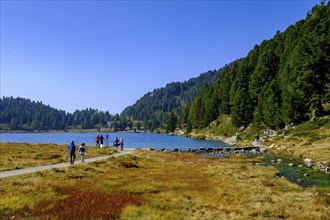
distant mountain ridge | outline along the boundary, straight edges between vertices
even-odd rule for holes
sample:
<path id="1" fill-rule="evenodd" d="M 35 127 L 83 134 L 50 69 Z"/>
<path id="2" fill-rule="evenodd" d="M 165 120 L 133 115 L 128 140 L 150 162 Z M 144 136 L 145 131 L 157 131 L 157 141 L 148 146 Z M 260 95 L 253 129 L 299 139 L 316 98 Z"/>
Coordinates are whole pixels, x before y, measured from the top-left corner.
<path id="1" fill-rule="evenodd" d="M 168 84 L 164 87 L 155 89 L 151 92 L 149 92 L 142 97 L 134 104 L 124 109 L 121 114 L 121 118 L 126 118 L 130 120 L 135 120 L 142 121 L 146 129 L 151 130 L 164 126 L 171 112 L 175 113 L 177 117 L 180 116 L 184 108 L 186 108 L 190 103 L 201 91 L 204 87 L 214 82 L 218 76 L 219 70 L 214 70 L 203 73 L 199 77 L 192 78 L 187 81 L 181 82 L 173 82 Z"/>
<path id="2" fill-rule="evenodd" d="M 214 70 L 202 74 L 185 82 L 173 82 L 168 84 L 164 87 L 156 89 L 146 94 L 133 105 L 125 108 L 121 114 L 111 115 L 108 111 L 104 112 L 94 109 L 76 110 L 73 114 L 54 108 L 39 101 L 32 101 L 26 98 L 2 97 L 0 100 L 0 130 L 25 130 L 29 131 L 36 130 L 55 130 L 78 129 L 100 129 L 108 126 L 108 122 L 111 122 L 113 130 L 123 130 L 134 127 L 133 121 L 138 121 L 146 129 L 152 130 L 164 126 L 170 112 L 174 112 L 178 116 L 181 114 L 183 109 L 197 96 L 204 86 L 212 83 L 217 77 L 218 71 Z"/>
<path id="3" fill-rule="evenodd" d="M 93 109 L 77 110 L 72 114 L 64 111 L 53 108 L 38 101 L 33 101 L 24 98 L 2 97 L 0 100 L 0 130 L 21 130 L 32 131 L 77 129 L 98 129 L 107 125 L 107 121 L 113 121 L 115 117 L 109 114 L 109 112 L 104 112 Z"/>

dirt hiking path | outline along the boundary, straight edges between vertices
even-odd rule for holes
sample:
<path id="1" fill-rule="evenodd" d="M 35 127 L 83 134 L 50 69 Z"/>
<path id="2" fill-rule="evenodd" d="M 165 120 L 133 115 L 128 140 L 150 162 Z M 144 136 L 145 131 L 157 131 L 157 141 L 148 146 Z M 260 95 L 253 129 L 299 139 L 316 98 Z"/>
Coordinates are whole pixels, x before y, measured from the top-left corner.
<path id="1" fill-rule="evenodd" d="M 70 162 L 66 162 L 64 163 L 54 164 L 41 166 L 31 167 L 22 169 L 12 170 L 0 172 L 0 178 L 8 177 L 13 176 L 31 173 L 34 172 L 46 170 L 53 168 L 61 168 L 71 166 Z M 112 155 L 104 156 L 89 158 L 85 159 L 86 164 L 87 163 L 106 159 L 110 157 L 116 157 L 121 156 L 127 154 L 131 154 L 134 152 L 135 148 L 125 148 L 124 150 Z M 80 164 L 80 162 L 79 157 L 77 157 L 75 162 L 76 164 Z"/>

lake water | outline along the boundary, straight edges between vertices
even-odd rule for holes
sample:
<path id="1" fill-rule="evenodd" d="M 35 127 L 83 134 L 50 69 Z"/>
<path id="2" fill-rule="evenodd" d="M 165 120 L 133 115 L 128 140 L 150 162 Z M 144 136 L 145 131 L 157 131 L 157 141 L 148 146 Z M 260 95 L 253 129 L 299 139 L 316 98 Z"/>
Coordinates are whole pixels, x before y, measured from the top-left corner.
<path id="1" fill-rule="evenodd" d="M 213 141 L 197 140 L 181 136 L 170 136 L 166 134 L 142 133 L 102 133 L 105 139 L 107 134 L 109 138 L 109 145 L 113 146 L 111 145 L 116 136 L 117 138 L 123 137 L 124 141 L 124 147 L 133 148 L 149 148 L 160 149 L 165 148 L 169 150 L 176 148 L 184 149 L 193 148 L 212 148 L 229 147 L 225 143 Z M 97 133 L 1 133 L 0 140 L 2 142 L 15 142 L 38 143 L 70 144 L 73 139 L 77 145 L 81 142 L 84 142 L 88 145 L 95 145 L 95 138 L 97 135 Z M 106 144 L 106 140 L 104 140 L 104 144 Z"/>

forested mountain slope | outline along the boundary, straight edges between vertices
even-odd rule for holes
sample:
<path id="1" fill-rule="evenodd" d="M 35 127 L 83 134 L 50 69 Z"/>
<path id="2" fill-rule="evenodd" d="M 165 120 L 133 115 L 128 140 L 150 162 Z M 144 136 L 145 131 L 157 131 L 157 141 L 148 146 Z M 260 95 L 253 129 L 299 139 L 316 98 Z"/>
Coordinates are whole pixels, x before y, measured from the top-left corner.
<path id="1" fill-rule="evenodd" d="M 162 127 L 165 123 L 169 116 L 171 112 L 178 116 L 182 113 L 182 109 L 184 109 L 200 92 L 205 86 L 205 85 L 213 83 L 217 77 L 218 71 L 214 70 L 215 71 L 209 71 L 200 75 L 199 77 L 193 78 L 187 81 L 183 82 L 175 82 L 167 84 L 166 86 L 152 91 L 147 93 L 134 104 L 124 109 L 121 114 L 121 118 L 126 118 L 130 120 L 137 120 L 143 122 L 145 128 L 151 130 Z"/>
<path id="2" fill-rule="evenodd" d="M 103 128 L 108 126 L 107 122 L 111 122 L 113 130 L 124 130 L 127 128 L 144 126 L 147 129 L 151 130 L 164 126 L 170 112 L 175 112 L 176 116 L 181 114 L 182 110 L 197 96 L 204 86 L 214 81 L 217 77 L 218 71 L 213 70 L 184 82 L 169 83 L 164 88 L 156 89 L 152 92 L 146 94 L 132 106 L 127 107 L 120 116 L 118 114 L 110 116 L 109 112 L 103 112 L 93 109 L 77 110 L 72 114 L 54 108 L 37 101 L 33 101 L 23 98 L 4 97 L 0 99 L 0 130 L 51 130 L 80 129 Z M 139 123 L 132 123 L 136 121 Z"/>
<path id="3" fill-rule="evenodd" d="M 273 39 L 263 41 L 260 45 L 256 45 L 245 57 L 219 73 L 219 78 L 216 83 L 206 87 L 201 93 L 182 114 L 180 120 L 182 128 L 186 125 L 188 133 L 193 129 L 202 129 L 206 127 L 221 115 L 231 115 L 232 122 L 236 127 L 247 126 L 252 123 L 255 129 L 260 129 L 264 127 L 274 128 L 282 128 L 287 124 L 298 124 L 309 119 L 314 115 L 322 115 L 327 113 L 323 107 L 330 99 L 330 3 L 323 3 L 314 7 L 304 20 L 300 20 L 294 25 L 289 26 L 283 33 L 277 32 Z"/>
<path id="4" fill-rule="evenodd" d="M 115 120 L 115 116 L 110 115 L 109 112 L 102 112 L 94 109 L 76 110 L 73 114 L 53 108 L 40 102 L 31 101 L 31 100 L 23 98 L 4 97 L 0 99 L 0 130 L 64 130 L 70 128 L 80 128 L 85 129 L 105 127 L 108 121 Z"/>

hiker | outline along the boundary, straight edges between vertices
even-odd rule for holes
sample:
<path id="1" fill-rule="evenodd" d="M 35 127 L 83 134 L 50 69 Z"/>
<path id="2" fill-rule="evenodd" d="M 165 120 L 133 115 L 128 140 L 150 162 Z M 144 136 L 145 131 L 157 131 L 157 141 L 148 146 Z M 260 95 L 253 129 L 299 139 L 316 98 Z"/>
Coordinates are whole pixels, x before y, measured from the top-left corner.
<path id="1" fill-rule="evenodd" d="M 100 142 L 99 144 L 100 140 L 100 135 L 97 135 L 96 138 L 95 143 L 96 141 L 96 146 L 100 146 Z"/>
<path id="2" fill-rule="evenodd" d="M 78 151 L 80 155 L 81 159 L 81 163 L 85 163 L 84 158 L 85 151 L 86 153 L 87 151 L 87 150 L 85 146 L 85 143 L 82 142 L 79 147 Z"/>
<path id="3" fill-rule="evenodd" d="M 123 150 L 124 141 L 122 137 L 121 136 L 119 141 L 121 150 L 122 152 Z"/>
<path id="4" fill-rule="evenodd" d="M 100 136 L 100 146 L 102 149 L 103 145 L 104 138 L 102 133 Z"/>
<path id="5" fill-rule="evenodd" d="M 69 146 L 68 145 L 68 150 L 70 153 L 70 164 L 73 165 L 76 157 L 75 154 L 76 147 L 73 140 Z"/>
<path id="6" fill-rule="evenodd" d="M 119 145 L 119 139 L 116 137 L 113 143 L 114 145 L 114 147 L 118 147 Z"/>
<path id="7" fill-rule="evenodd" d="M 257 145 L 259 145 L 259 136 L 258 132 L 255 136 L 255 140 Z"/>

